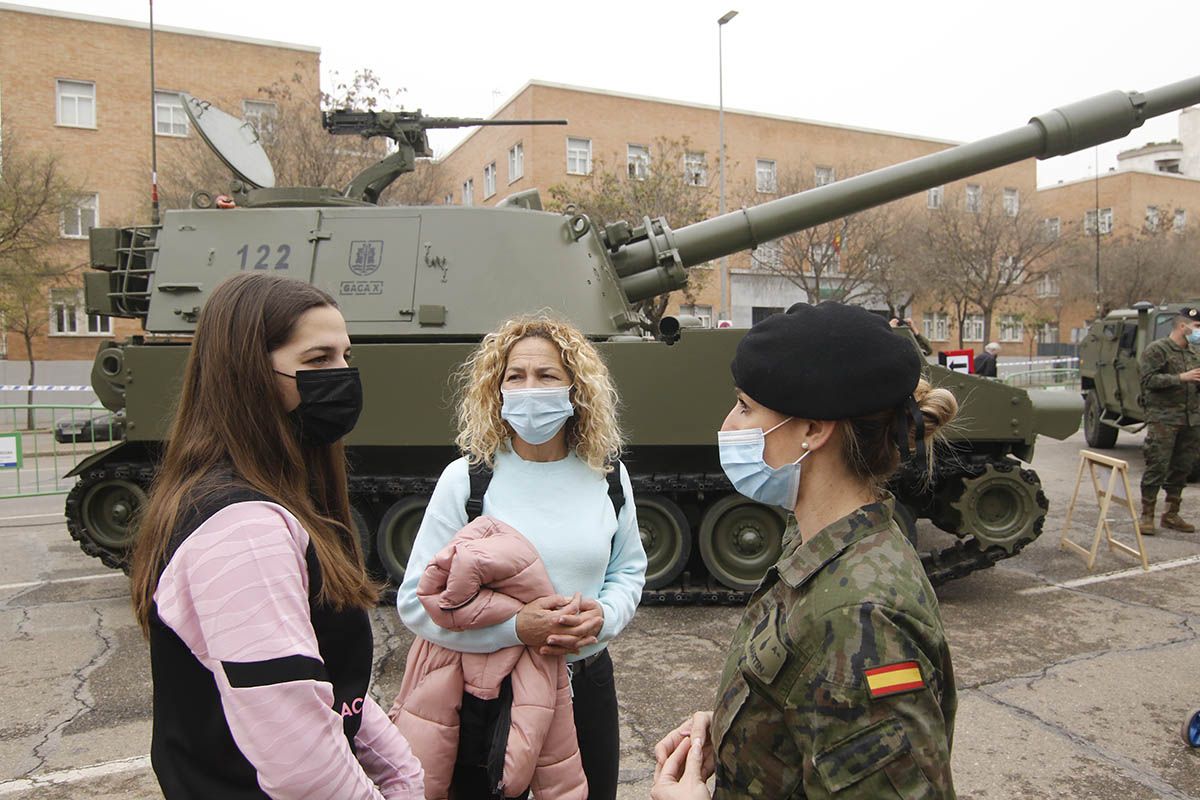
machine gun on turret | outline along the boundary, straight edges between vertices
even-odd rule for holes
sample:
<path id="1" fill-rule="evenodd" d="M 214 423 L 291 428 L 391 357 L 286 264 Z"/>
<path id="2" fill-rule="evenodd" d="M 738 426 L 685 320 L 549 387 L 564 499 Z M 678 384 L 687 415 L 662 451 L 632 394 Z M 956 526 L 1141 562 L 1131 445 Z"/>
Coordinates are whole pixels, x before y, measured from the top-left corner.
<path id="1" fill-rule="evenodd" d="M 323 112 L 322 125 L 332 135 L 358 135 L 366 139 L 383 136 L 393 140 L 397 150 L 356 176 L 344 193 L 345 197 L 374 204 L 386 187 L 402 174 L 414 171 L 416 157 L 433 157 L 426 132 L 432 129 L 447 129 L 482 126 L 566 125 L 568 120 L 507 120 L 448 117 L 430 117 L 423 115 L 421 111 L 362 111 L 343 109 Z"/>

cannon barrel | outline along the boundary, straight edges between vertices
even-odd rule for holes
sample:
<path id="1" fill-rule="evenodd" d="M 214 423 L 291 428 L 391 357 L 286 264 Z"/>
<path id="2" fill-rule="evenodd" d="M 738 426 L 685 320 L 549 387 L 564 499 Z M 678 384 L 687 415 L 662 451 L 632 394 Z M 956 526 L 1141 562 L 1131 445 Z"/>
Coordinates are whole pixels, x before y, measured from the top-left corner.
<path id="1" fill-rule="evenodd" d="M 1142 93 L 1113 91 L 1057 108 L 1032 118 L 1027 125 L 1010 131 L 689 225 L 673 231 L 665 226 L 642 239 L 632 241 L 613 254 L 613 262 L 630 302 L 683 287 L 687 283 L 681 269 L 663 265 L 662 253 L 674 252 L 685 269 L 762 243 L 943 184 L 1033 157 L 1041 159 L 1066 154 L 1125 136 L 1149 118 L 1200 103 L 1200 75 Z"/>

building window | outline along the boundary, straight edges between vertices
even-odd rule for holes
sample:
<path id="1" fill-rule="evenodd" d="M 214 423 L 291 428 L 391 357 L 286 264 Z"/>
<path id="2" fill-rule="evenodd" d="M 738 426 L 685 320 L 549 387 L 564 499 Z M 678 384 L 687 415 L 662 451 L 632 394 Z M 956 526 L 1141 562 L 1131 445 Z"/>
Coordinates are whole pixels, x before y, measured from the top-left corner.
<path id="1" fill-rule="evenodd" d="M 1158 229 L 1160 218 L 1159 210 L 1157 206 L 1147 205 L 1145 215 L 1145 228 L 1149 231 L 1154 231 Z"/>
<path id="2" fill-rule="evenodd" d="M 444 198 L 444 205 L 453 205 L 453 193 L 447 193 Z"/>
<path id="3" fill-rule="evenodd" d="M 90 229 L 97 225 L 98 217 L 98 194 L 81 195 L 70 208 L 63 211 L 60 218 L 60 225 L 61 235 L 65 238 L 87 238 Z"/>
<path id="4" fill-rule="evenodd" d="M 711 328 L 713 324 L 712 305 L 680 305 L 680 315 L 690 315 L 696 317 L 705 328 Z"/>
<path id="5" fill-rule="evenodd" d="M 927 208 L 934 210 L 942 208 L 944 194 L 944 186 L 931 187 L 927 192 Z"/>
<path id="6" fill-rule="evenodd" d="M 270 142 L 274 140 L 278 112 L 276 103 L 268 101 L 243 100 L 243 119 L 253 125 L 261 141 Z"/>
<path id="7" fill-rule="evenodd" d="M 775 193 L 777 190 L 776 167 L 776 162 L 773 160 L 758 159 L 756 162 L 756 191 L 763 193 Z"/>
<path id="8" fill-rule="evenodd" d="M 508 154 L 508 182 L 511 183 L 523 177 L 524 160 L 523 147 L 523 143 L 518 142 L 509 149 Z"/>
<path id="9" fill-rule="evenodd" d="M 1173 226 L 1173 230 L 1177 232 L 1185 229 L 1187 222 L 1187 213 L 1185 209 L 1176 209 L 1174 213 Z"/>
<path id="10" fill-rule="evenodd" d="M 977 184 L 967 184 L 965 192 L 965 210 L 971 213 L 980 213 L 982 206 L 982 195 L 983 193 L 982 186 Z"/>
<path id="11" fill-rule="evenodd" d="M 468 178 L 462 185 L 462 206 L 473 206 L 473 178 Z"/>
<path id="12" fill-rule="evenodd" d="M 704 153 L 690 153 L 685 153 L 684 160 L 685 180 L 688 185 L 702 187 L 707 186 L 707 165 Z"/>
<path id="13" fill-rule="evenodd" d="M 839 248 L 831 244 L 814 244 L 809 251 L 809 260 L 814 273 L 818 271 L 826 275 L 840 273 L 840 255 Z"/>
<path id="14" fill-rule="evenodd" d="M 87 313 L 84 305 L 83 290 L 76 288 L 55 288 L 50 290 L 50 335 L 107 335 L 112 333 L 112 321 L 110 317 Z"/>
<path id="15" fill-rule="evenodd" d="M 949 337 L 949 317 L 948 313 L 942 312 L 924 313 L 922 322 L 924 337 L 930 341 L 947 341 Z"/>
<path id="16" fill-rule="evenodd" d="M 567 174 L 585 175 L 590 174 L 592 169 L 592 143 L 590 139 L 567 137 Z"/>
<path id="17" fill-rule="evenodd" d="M 1000 341 L 1005 342 L 1019 342 L 1023 340 L 1024 336 L 1023 322 L 1020 315 L 1009 314 L 1002 316 L 1000 323 Z"/>
<path id="18" fill-rule="evenodd" d="M 1113 212 L 1111 208 L 1099 209 L 1099 233 L 1103 235 L 1111 233 L 1113 224 Z M 1085 212 L 1084 225 L 1084 231 L 1086 235 L 1096 235 L 1096 227 L 1097 211 L 1094 209 Z"/>
<path id="19" fill-rule="evenodd" d="M 1061 219 L 1057 217 L 1043 219 L 1044 232 L 1047 241 L 1055 241 L 1061 236 Z"/>
<path id="20" fill-rule="evenodd" d="M 1058 297 L 1060 293 L 1059 281 L 1057 275 L 1050 273 L 1044 273 L 1038 279 L 1035 290 L 1038 297 Z"/>
<path id="21" fill-rule="evenodd" d="M 635 180 L 645 180 L 649 175 L 650 154 L 648 146 L 629 144 L 627 148 L 627 168 L 629 178 Z"/>
<path id="22" fill-rule="evenodd" d="M 820 187 L 831 183 L 835 181 L 835 171 L 833 167 L 819 166 L 815 168 L 814 181 L 815 186 Z"/>
<path id="23" fill-rule="evenodd" d="M 976 342 L 981 342 L 983 339 L 984 325 L 984 317 L 980 314 L 972 314 L 966 316 L 963 322 L 963 341 Z"/>
<path id="24" fill-rule="evenodd" d="M 496 192 L 496 165 L 494 161 L 484 167 L 484 199 L 492 197 Z"/>
<path id="25" fill-rule="evenodd" d="M 181 95 L 176 92 L 155 91 L 154 95 L 155 105 L 155 131 L 157 135 L 174 136 L 188 136 L 188 122 Z"/>
<path id="26" fill-rule="evenodd" d="M 1056 323 L 1046 322 L 1039 327 L 1038 334 L 1038 341 L 1042 343 L 1059 343 L 1059 328 Z"/>
<path id="27" fill-rule="evenodd" d="M 1019 210 L 1019 191 L 1014 188 L 1005 188 L 1003 191 L 1003 205 L 1005 213 L 1011 217 L 1017 217 Z"/>
<path id="28" fill-rule="evenodd" d="M 1087 337 L 1090 328 L 1086 327 L 1073 327 L 1071 331 L 1071 344 L 1077 344 L 1082 343 Z"/>
<path id="29" fill-rule="evenodd" d="M 756 325 L 774 314 L 783 313 L 784 307 L 762 307 L 754 306 L 752 309 L 752 325 Z"/>
<path id="30" fill-rule="evenodd" d="M 57 125 L 90 128 L 96 128 L 95 86 L 93 82 L 58 80 L 56 88 L 57 102 Z"/>
<path id="31" fill-rule="evenodd" d="M 778 242 L 773 241 L 761 244 L 752 252 L 752 265 L 755 266 L 773 270 L 780 269 L 782 251 Z"/>

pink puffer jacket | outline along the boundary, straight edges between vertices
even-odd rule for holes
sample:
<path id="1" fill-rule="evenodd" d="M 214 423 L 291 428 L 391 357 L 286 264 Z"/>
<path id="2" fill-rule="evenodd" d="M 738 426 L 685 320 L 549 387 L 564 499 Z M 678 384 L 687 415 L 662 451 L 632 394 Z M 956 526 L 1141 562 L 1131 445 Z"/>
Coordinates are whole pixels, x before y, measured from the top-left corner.
<path id="1" fill-rule="evenodd" d="M 410 649 L 402 684 L 389 715 L 408 741 L 424 768 L 426 800 L 446 799 L 458 750 L 460 706 L 463 690 L 482 699 L 497 699 L 503 679 L 511 674 L 512 699 L 511 724 L 504 761 L 503 786 L 505 797 L 518 797 L 528 786 L 539 799 L 586 800 L 587 786 L 579 754 L 565 658 L 542 656 L 526 646 L 509 647 L 489 654 L 460 653 L 417 638 Z M 513 617 L 527 602 L 556 593 L 535 547 L 516 530 L 490 517 L 480 517 L 462 529 L 425 569 L 416 593 L 433 621 L 448 630 L 463 630 L 494 625 Z"/>

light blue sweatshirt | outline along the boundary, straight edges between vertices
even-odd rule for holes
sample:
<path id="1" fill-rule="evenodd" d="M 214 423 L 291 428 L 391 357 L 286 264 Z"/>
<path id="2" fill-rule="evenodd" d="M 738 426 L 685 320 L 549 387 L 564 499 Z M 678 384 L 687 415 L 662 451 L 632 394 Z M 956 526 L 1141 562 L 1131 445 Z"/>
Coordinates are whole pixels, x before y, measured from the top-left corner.
<path id="1" fill-rule="evenodd" d="M 555 462 L 529 462 L 511 451 L 496 453 L 493 477 L 483 500 L 483 513 L 512 526 L 532 543 L 540 555 L 557 593 L 569 597 L 578 592 L 601 603 L 604 619 L 598 642 L 567 658 L 572 662 L 602 650 L 631 620 L 641 596 L 647 563 L 640 536 L 631 485 L 623 464 L 619 475 L 626 499 L 618 518 L 608 494 L 607 479 L 572 453 Z M 461 652 L 483 653 L 521 644 L 516 632 L 515 617 L 496 626 L 459 632 L 445 630 L 430 619 L 416 595 L 418 580 L 434 556 L 467 524 L 465 505 L 470 493 L 467 461 L 463 457 L 447 465 L 435 488 L 416 538 L 396 602 L 403 623 L 416 635 L 434 643 Z"/>

